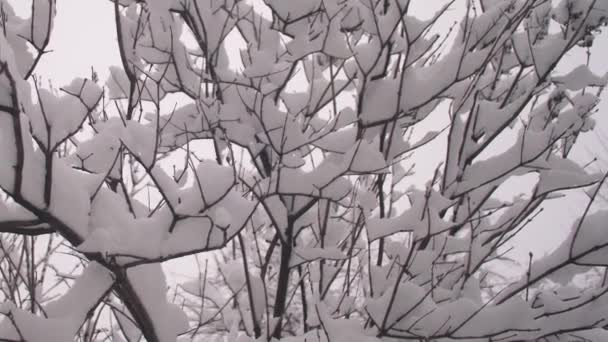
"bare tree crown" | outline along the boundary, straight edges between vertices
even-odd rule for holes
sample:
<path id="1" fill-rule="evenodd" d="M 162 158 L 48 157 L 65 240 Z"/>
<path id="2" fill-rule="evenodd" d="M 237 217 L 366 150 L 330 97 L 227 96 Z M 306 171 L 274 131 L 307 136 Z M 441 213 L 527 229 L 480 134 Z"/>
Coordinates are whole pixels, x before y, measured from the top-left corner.
<path id="1" fill-rule="evenodd" d="M 596 75 L 585 64 L 563 74 L 555 68 L 569 51 L 592 48 L 595 36 L 608 17 L 607 0 L 450 0 L 428 19 L 420 20 L 410 0 L 111 0 L 120 65 L 111 67 L 109 80 L 102 84 L 96 73 L 59 88 L 44 87 L 35 69 L 48 50 L 56 8 L 56 0 L 32 0 L 30 18 L 16 17 L 8 0 L 0 2 L 0 298 L 0 339 L 4 341 L 137 341 L 164 342 L 180 340 L 274 341 L 499 341 L 608 340 L 608 285 L 603 280 L 583 288 L 572 287 L 573 275 L 608 267 L 608 212 L 589 210 L 605 177 L 588 171 L 568 157 L 580 134 L 591 130 L 600 92 L 608 83 L 608 75 Z M 506 281 L 500 267 L 512 238 L 531 228 L 543 205 L 565 190 L 588 189 L 590 203 L 561 246 L 547 257 L 530 256 L 527 272 L 517 281 Z M 536 175 L 528 193 L 508 202 L 496 195 L 508 179 L 524 175 Z M 178 259 L 197 266 L 189 281 L 170 287 L 161 265 Z M 63 272 L 54 257 L 69 254 L 73 270 Z M 419 169 L 421 157 L 438 161 L 430 172 Z M 462 15 L 450 26 L 455 8 L 462 8 Z"/>

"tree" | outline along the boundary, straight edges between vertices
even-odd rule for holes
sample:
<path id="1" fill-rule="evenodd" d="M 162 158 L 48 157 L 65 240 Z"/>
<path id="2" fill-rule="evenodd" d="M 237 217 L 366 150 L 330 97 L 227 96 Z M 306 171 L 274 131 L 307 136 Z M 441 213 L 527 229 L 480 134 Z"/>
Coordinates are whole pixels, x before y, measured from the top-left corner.
<path id="1" fill-rule="evenodd" d="M 607 137 L 605 131 L 600 127 L 593 129 L 593 136 L 584 146 L 586 162 L 588 168 L 596 172 L 605 172 L 606 168 L 606 153 L 608 152 Z M 604 184 L 604 186 L 597 195 L 599 198 L 598 204 L 604 206 L 608 201 L 608 197 L 606 193 L 606 188 L 607 184 Z"/>
<path id="2" fill-rule="evenodd" d="M 554 69 L 569 50 L 591 47 L 600 26 L 608 20 L 608 0 L 467 0 L 461 19 L 446 31 L 438 27 L 458 4 L 451 0 L 429 19 L 418 19 L 409 0 L 238 1 L 234 0 L 114 0 L 115 29 L 122 66 L 112 67 L 110 79 L 102 85 L 95 73 L 58 89 L 44 87 L 34 68 L 47 51 L 55 14 L 55 0 L 33 0 L 30 19 L 18 18 L 5 0 L 0 0 L 0 188 L 0 227 L 4 249 L 0 337 L 8 341 L 125 340 L 169 341 L 210 337 L 242 341 L 281 339 L 287 341 L 521 341 L 561 339 L 606 340 L 608 324 L 608 286 L 604 281 L 584 289 L 571 286 L 574 275 L 607 263 L 608 236 L 603 225 L 608 213 L 584 211 L 561 246 L 545 258 L 531 256 L 528 271 L 518 280 L 506 284 L 500 267 L 510 240 L 528 229 L 544 204 L 562 191 L 591 187 L 591 203 L 606 176 L 590 173 L 568 158 L 579 135 L 593 128 L 592 114 L 608 77 L 597 76 L 584 65 L 560 76 Z M 161 264 L 179 259 L 198 263 L 198 274 L 169 291 Z M 534 174 L 534 186 L 511 202 L 496 195 L 508 178 Z M 63 273 L 52 258 L 61 252 L 71 254 L 74 267 Z M 420 171 L 415 160 L 435 154 L 439 162 L 431 172 Z"/>

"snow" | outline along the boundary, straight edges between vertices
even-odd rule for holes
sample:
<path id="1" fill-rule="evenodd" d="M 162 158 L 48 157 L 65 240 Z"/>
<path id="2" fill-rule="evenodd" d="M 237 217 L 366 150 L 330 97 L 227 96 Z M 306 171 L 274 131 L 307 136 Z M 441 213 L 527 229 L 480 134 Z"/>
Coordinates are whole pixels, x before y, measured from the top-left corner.
<path id="1" fill-rule="evenodd" d="M 113 303 L 117 309 L 113 310 L 113 312 L 120 326 L 120 328 L 113 329 L 112 337 L 118 341 L 124 342 L 131 341 L 136 341 L 142 338 L 142 333 L 133 322 L 133 318 L 128 314 L 128 312 L 122 303 L 115 302 L 117 303 Z"/>
<path id="2" fill-rule="evenodd" d="M 590 215 L 581 219 L 580 230 L 577 231 L 578 227 L 573 227 L 573 234 L 571 238 L 566 241 L 570 243 L 570 254 L 576 259 L 579 264 L 596 265 L 602 265 L 606 263 L 607 257 L 605 245 L 608 244 L 608 239 L 602 230 L 608 214 L 604 211 L 601 211 Z"/>
<path id="3" fill-rule="evenodd" d="M 524 337 L 528 329 L 535 329 L 540 325 L 534 316 L 539 313 L 529 309 L 529 304 L 521 299 L 516 299 L 500 305 L 481 306 L 470 299 L 464 297 L 445 303 L 436 303 L 427 289 L 418 286 L 410 282 L 399 284 L 398 295 L 399 301 L 394 303 L 386 321 L 386 326 L 409 331 L 413 331 L 422 336 L 440 335 L 448 333 L 455 338 L 465 338 L 469 336 L 485 336 L 498 335 L 513 329 L 509 334 L 517 335 L 519 330 Z M 366 308 L 377 323 L 382 323 L 384 319 L 386 303 L 392 293 L 392 289 L 378 298 L 367 302 Z M 407 316 L 402 315 L 409 312 Z"/>
<path id="4" fill-rule="evenodd" d="M 4 201 L 0 201 L 0 217 L 3 219 L 0 222 L 5 221 L 24 221 L 35 220 L 36 216 L 28 211 L 22 207 L 12 202 Z"/>
<path id="5" fill-rule="evenodd" d="M 343 342 L 380 342 L 380 339 L 370 334 L 365 332 L 360 323 L 355 320 L 343 319 L 336 319 L 332 317 L 330 310 L 321 302 L 316 304 L 314 309 L 318 314 L 318 319 L 322 322 L 328 341 Z"/>
<path id="6" fill-rule="evenodd" d="M 127 269 L 127 276 L 141 300 L 151 319 L 160 342 L 166 342 L 175 341 L 178 335 L 188 329 L 188 320 L 186 315 L 178 306 L 167 301 L 167 289 L 165 276 L 159 264 L 149 264 Z"/>
<path id="7" fill-rule="evenodd" d="M 180 191 L 179 186 L 172 177 L 170 177 L 160 166 L 156 165 L 150 170 L 149 174 L 152 179 L 165 200 L 169 203 L 168 204 L 175 208 L 181 202 Z"/>
<path id="8" fill-rule="evenodd" d="M 565 51 L 598 26 L 608 5 L 601 1 L 583 23 L 590 0 L 542 3 L 525 16 L 513 15 L 528 2 L 468 1 L 475 8 L 453 26 L 461 31 L 443 46 L 432 19 L 421 20 L 393 9 L 384 14 L 381 1 L 371 7 L 357 0 L 180 2 L 151 0 L 145 4 L 125 0 L 120 14 L 127 60 L 137 82 L 136 119 L 119 118 L 113 106 L 94 110 L 92 127 L 85 116 L 102 98 L 102 88 L 80 77 L 58 91 L 41 88 L 39 98 L 29 82 L 21 80 L 34 59 L 23 37 L 31 35 L 34 46 L 41 47 L 46 37 L 44 12 L 53 11 L 54 1 L 35 0 L 34 33 L 28 21 L 9 15 L 4 35 L 0 35 L 0 63 L 7 61 L 10 74 L 15 75 L 20 114 L 0 113 L 0 186 L 10 194 L 13 188 L 16 154 L 13 119 L 21 123 L 24 149 L 23 184 L 19 201 L 65 225 L 80 243 L 75 252 L 92 253 L 124 271 L 143 304 L 161 341 L 196 339 L 201 336 L 179 335 L 189 329 L 189 321 L 213 318 L 214 306 L 227 304 L 208 326 L 228 340 L 253 341 L 253 310 L 265 336 L 280 320 L 270 317 L 279 248 L 269 257 L 270 267 L 262 280 L 259 268 L 273 236 L 292 224 L 295 241 L 288 265 L 304 273 L 290 276 L 288 292 L 293 295 L 286 313 L 299 334 L 284 341 L 379 341 L 387 331 L 409 339 L 445 336 L 444 340 L 476 340 L 481 334 L 496 340 L 534 340 L 569 328 L 592 327 L 596 319 L 608 317 L 602 286 L 583 290 L 572 287 L 573 274 L 606 264 L 608 240 L 603 228 L 608 211 L 597 211 L 578 221 L 560 248 L 544 258 L 535 257 L 530 272 L 493 299 L 493 262 L 499 263 L 503 243 L 532 217 L 537 196 L 586 187 L 600 179 L 549 146 L 570 150 L 581 133 L 591 130 L 596 122 L 590 117 L 600 100 L 594 93 L 608 83 L 608 75 L 597 75 L 585 65 L 556 76 L 553 69 Z M 35 316 L 9 303 L 0 305 L 0 312 L 11 315 L 27 341 L 72 341 L 85 316 L 111 288 L 116 275 L 92 261 L 62 297 L 44 307 L 49 317 Z M 214 275 L 203 297 L 200 280 L 177 289 L 173 299 L 160 263 L 194 254 L 221 259 L 215 266 L 224 278 Z M 113 66 L 107 83 L 109 99 L 124 107 L 130 86 L 126 72 Z M 0 220 L 35 220 L 36 216 L 2 195 Z M 496 192 L 533 173 L 533 191 L 506 200 Z M 157 188 L 153 195 L 166 201 L 155 212 L 140 202 L 145 181 Z M 135 185 L 119 152 L 136 156 L 142 183 Z M 239 232 L 245 238 L 247 259 L 223 249 Z M 213 65 L 222 96 L 201 93 L 212 72 L 206 65 Z M 412 167 L 416 157 L 442 160 L 435 173 Z M 8 82 L 5 73 L 0 74 L 0 104 L 12 107 Z M 300 320 L 301 294 L 307 297 L 309 332 L 300 334 Z M 17 330 L 6 317 L 0 324 L 0 337 L 20 339 Z M 380 215 L 376 180 L 381 173 L 386 178 L 384 209 Z M 129 338 L 140 335 L 126 315 L 116 314 Z M 127 194 L 111 191 L 104 178 L 124 180 Z M 445 114 L 441 122 L 451 122 L 444 141 L 434 113 Z M 262 152 L 270 163 L 270 173 L 256 170 Z M 179 182 L 169 170 L 173 162 L 187 175 Z M 440 152 L 417 149 L 432 141 L 443 144 Z M 384 240 L 383 261 L 376 265 L 377 240 Z M 221 166 L 205 148 L 214 144 L 220 152 Z M 580 336 L 603 339 L 598 329 L 587 329 Z M 182 26 L 204 32 L 199 42 Z M 56 148 L 68 136 L 74 140 L 67 150 Z M 259 240 L 254 245 L 250 229 L 259 229 Z M 250 275 L 251 289 L 246 289 L 244 267 Z M 186 150 L 197 154 L 177 163 Z M 530 301 L 522 299 L 524 288 L 532 292 Z M 377 78 L 388 60 L 388 75 Z M 52 188 L 48 205 L 42 190 Z M 177 102 L 175 110 L 165 111 L 171 101 Z M 397 0 L 403 10 L 410 1 Z M 538 93 L 534 108 L 528 102 Z M 143 14 L 145 29 L 138 32 Z M 117 341 L 119 328 L 111 327 Z M 184 25 L 183 15 L 193 18 Z M 407 35 L 401 38 L 401 22 Z M 569 10 L 580 14 L 569 18 Z"/>
<path id="9" fill-rule="evenodd" d="M 346 173 L 348 164 L 344 159 L 337 163 L 325 160 L 313 170 L 309 172 L 305 172 L 299 169 L 285 169 L 281 170 L 281 177 L 277 186 L 277 191 L 284 194 L 300 194 L 321 195 L 324 197 L 340 200 L 348 193 L 351 184 L 344 178 L 340 176 Z M 299 182 L 292 182 L 291 179 L 299 179 Z"/>
<path id="10" fill-rule="evenodd" d="M 204 161 L 197 165 L 196 172 L 201 185 L 202 195 L 207 206 L 218 201 L 232 188 L 235 183 L 235 178 L 234 171 L 229 167 L 217 165 L 215 162 Z"/>
<path id="11" fill-rule="evenodd" d="M 265 0 L 266 4 L 270 6 L 283 20 L 294 19 L 300 18 L 310 13 L 319 8 L 322 2 L 321 0 L 302 1 L 294 2 L 287 2 L 279 0 Z"/>
<path id="12" fill-rule="evenodd" d="M 149 7 L 152 12 L 159 12 L 168 11 L 168 10 L 176 5 L 177 1 L 165 0 L 151 0 L 147 3 Z"/>
<path id="13" fill-rule="evenodd" d="M 608 73 L 601 77 L 595 74 L 585 65 L 580 65 L 565 75 L 552 77 L 551 80 L 555 83 L 562 85 L 566 88 L 573 91 L 577 91 L 589 86 L 600 87 L 606 86 L 608 83 Z"/>
<path id="14" fill-rule="evenodd" d="M 116 66 L 110 66 L 109 70 L 110 74 L 109 78 L 106 83 L 109 92 L 108 94 L 110 99 L 120 99 L 127 98 L 129 93 L 129 81 L 127 76 L 124 70 Z"/>
<path id="15" fill-rule="evenodd" d="M 12 167 L 16 162 L 16 149 L 14 143 L 15 136 L 14 135 L 12 123 L 13 118 L 4 113 L 0 113 L 0 146 L 3 146 L 0 150 L 0 159 L 4 161 L 4 162 L 0 164 L 0 186 L 6 189 L 9 189 L 13 187 L 15 173 Z"/>
<path id="16" fill-rule="evenodd" d="M 327 260 L 344 260 L 348 258 L 341 250 L 335 247 L 330 248 L 305 247 L 307 248 L 296 248 L 294 252 L 294 256 L 290 260 L 290 267 L 294 267 L 303 263 L 313 261 L 320 259 Z"/>
<path id="17" fill-rule="evenodd" d="M 122 122 L 117 118 L 113 118 L 107 121 L 98 123 L 96 126 L 98 133 L 89 139 L 79 142 L 78 146 L 75 152 L 67 158 L 70 164 L 75 167 L 82 168 L 91 172 L 99 174 L 107 174 L 111 177 L 115 178 L 119 178 L 119 167 L 120 163 L 116 163 L 112 168 L 112 164 L 118 154 L 121 144 L 120 140 L 122 129 Z"/>
<path id="18" fill-rule="evenodd" d="M 417 239 L 424 237 L 428 234 L 433 235 L 437 234 L 449 228 L 450 224 L 439 217 L 439 212 L 444 209 L 450 206 L 451 202 L 447 200 L 434 190 L 431 190 L 429 199 L 426 198 L 426 192 L 415 189 L 408 195 L 411 205 L 409 209 L 404 210 L 402 214 L 389 218 L 368 218 L 366 224 L 368 237 L 371 241 L 402 231 L 410 231 L 414 233 L 414 238 Z"/>
<path id="19" fill-rule="evenodd" d="M 79 78 L 75 78 L 70 84 L 62 88 L 65 91 L 70 94 L 74 94 L 78 96 L 82 102 L 85 107 L 89 108 L 93 108 L 100 100 L 102 93 L 102 89 L 95 83 L 90 80 L 86 79 Z"/>
<path id="20" fill-rule="evenodd" d="M 72 333 L 75 333 L 82 323 L 90 310 L 96 306 L 100 298 L 107 294 L 114 282 L 114 277 L 110 271 L 96 262 L 90 262 L 87 266 L 82 274 L 77 278 L 75 283 L 70 288 L 67 293 L 58 299 L 46 305 L 45 310 L 46 314 L 50 317 L 72 317 L 74 324 Z"/>
<path id="21" fill-rule="evenodd" d="M 53 181 L 51 199 L 48 211 L 67 225 L 80 236 L 86 236 L 89 219 L 89 215 L 91 208 L 90 199 L 101 181 L 100 177 L 93 175 L 77 171 L 67 166 L 62 159 L 56 158 L 53 164 Z"/>
<path id="22" fill-rule="evenodd" d="M 229 241 L 242 229 L 249 219 L 256 207 L 256 205 L 235 191 L 228 191 L 224 197 L 212 207 L 207 209 L 199 214 L 179 220 L 176 224 L 173 232 L 158 244 L 158 252 L 160 257 L 169 257 L 193 251 L 210 250 L 216 249 L 222 247 Z"/>
<path id="23" fill-rule="evenodd" d="M 288 68 L 288 64 L 276 63 L 276 52 L 271 50 L 254 50 L 249 52 L 254 63 L 250 64 L 243 70 L 243 74 L 247 77 L 252 78 L 263 77 L 268 75 Z"/>
<path id="24" fill-rule="evenodd" d="M 133 153 L 138 160 L 147 168 L 153 166 L 156 157 L 153 152 L 156 152 L 154 148 L 157 144 L 157 132 L 152 127 L 143 125 L 135 121 L 128 120 L 121 139 L 121 140 L 131 153 Z"/>
<path id="25" fill-rule="evenodd" d="M 566 159 L 562 159 L 552 158 L 549 164 L 550 169 L 541 169 L 539 176 L 538 189 L 539 193 L 549 193 L 558 190 L 583 187 L 594 183 L 600 180 L 601 175 L 597 174 L 587 174 L 578 164 Z"/>
<path id="26" fill-rule="evenodd" d="M 62 342 L 72 340 L 87 317 L 90 310 L 94 309 L 100 299 L 107 294 L 114 281 L 110 272 L 102 266 L 92 261 L 66 293 L 56 300 L 46 305 L 43 309 L 46 317 L 37 316 L 17 308 L 12 305 L 4 305 L 4 312 L 11 315 L 15 325 L 8 319 L 4 318 L 0 324 L 0 337 L 12 339 L 19 339 L 19 335 L 27 341 L 37 342 L 50 341 Z"/>
<path id="27" fill-rule="evenodd" d="M 97 85 L 90 81 L 80 79 L 76 79 L 64 89 L 69 93 L 58 97 L 57 95 L 46 89 L 40 89 L 39 94 L 38 103 L 30 107 L 26 108 L 34 134 L 44 145 L 48 149 L 55 149 L 60 142 L 78 132 L 86 116 L 95 106 L 101 98 L 102 91 Z"/>
<path id="28" fill-rule="evenodd" d="M 344 158 L 347 162 L 349 171 L 356 173 L 379 173 L 385 170 L 387 166 L 383 156 L 379 151 L 379 141 L 375 140 L 374 142 L 360 141 L 347 152 Z"/>
<path id="29" fill-rule="evenodd" d="M 74 332 L 70 327 L 72 324 L 72 320 L 68 318 L 55 318 L 43 319 L 25 311 L 17 309 L 11 312 L 16 325 L 19 329 L 18 333 L 8 319 L 4 319 L 0 325 L 0 336 L 13 340 L 19 340 L 21 336 L 25 341 L 40 342 L 46 341 L 53 342 L 62 342 L 72 340 L 74 336 Z"/>
<path id="30" fill-rule="evenodd" d="M 215 224 L 221 227 L 228 227 L 232 222 L 232 216 L 226 208 L 219 206 L 215 209 L 214 221 Z"/>
<path id="31" fill-rule="evenodd" d="M 365 93 L 366 97 L 363 103 L 362 114 L 361 116 L 367 121 L 373 122 L 373 120 L 377 120 L 388 119 L 395 116 L 395 112 L 397 108 L 398 95 L 399 81 L 394 79 L 382 79 L 370 83 L 370 84 Z"/>
<path id="32" fill-rule="evenodd" d="M 34 10 L 31 20 L 36 24 L 32 25 L 32 30 L 31 35 L 32 41 L 37 48 L 42 49 L 44 46 L 44 41 L 50 36 L 53 25 L 54 18 L 56 13 L 54 0 L 34 0 L 32 7 Z"/>
<path id="33" fill-rule="evenodd" d="M 24 153 L 23 168 L 22 195 L 32 204 L 39 208 L 44 208 L 45 206 L 43 192 L 45 181 L 44 179 L 45 175 L 44 157 L 40 150 L 35 150 L 32 143 L 26 143 L 32 140 L 31 135 L 27 129 L 27 120 L 24 114 L 19 114 L 19 120 L 21 120 L 21 128 L 22 132 Z"/>
<path id="34" fill-rule="evenodd" d="M 84 242 L 77 247 L 80 252 L 99 252 L 105 255 L 125 255 L 134 256 L 139 259 L 144 258 L 154 259 L 160 257 L 160 246 L 167 232 L 168 220 L 162 216 L 157 216 L 150 218 L 135 219 L 128 210 L 124 199 L 119 195 L 103 187 L 91 204 L 89 227 L 89 232 L 85 237 Z"/>
<path id="35" fill-rule="evenodd" d="M 549 36 L 540 42 L 534 45 L 533 48 L 532 56 L 537 73 L 541 78 L 549 73 L 559 59 L 566 48 L 568 43 L 561 34 L 555 34 Z"/>
<path id="36" fill-rule="evenodd" d="M 323 52 L 333 57 L 340 59 L 346 59 L 351 57 L 352 53 L 348 45 L 347 38 L 345 34 L 340 31 L 339 22 L 336 20 L 332 20 L 330 24 L 327 34 L 324 41 L 324 47 Z"/>
<path id="37" fill-rule="evenodd" d="M 379 69 L 382 65 L 377 61 L 382 61 L 381 54 L 381 41 L 377 38 L 373 38 L 367 42 L 361 42 L 355 46 L 353 50 L 355 59 L 358 67 L 363 73 L 370 73 L 374 69 Z"/>

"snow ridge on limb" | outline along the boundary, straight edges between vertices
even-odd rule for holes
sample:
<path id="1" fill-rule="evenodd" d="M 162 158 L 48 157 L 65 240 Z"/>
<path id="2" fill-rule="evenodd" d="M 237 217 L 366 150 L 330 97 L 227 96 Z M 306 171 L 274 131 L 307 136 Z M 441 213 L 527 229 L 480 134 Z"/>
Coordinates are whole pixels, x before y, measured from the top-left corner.
<path id="1" fill-rule="evenodd" d="M 95 262 L 91 262 L 66 293 L 56 300 L 49 303 L 42 308 L 45 317 L 38 316 L 16 307 L 14 303 L 5 302 L 1 311 L 2 315 L 6 317 L 0 325 L 0 336 L 10 340 L 43 341 L 62 341 L 73 340 L 81 326 L 103 298 L 110 292 L 114 282 L 112 273 L 101 265 Z"/>

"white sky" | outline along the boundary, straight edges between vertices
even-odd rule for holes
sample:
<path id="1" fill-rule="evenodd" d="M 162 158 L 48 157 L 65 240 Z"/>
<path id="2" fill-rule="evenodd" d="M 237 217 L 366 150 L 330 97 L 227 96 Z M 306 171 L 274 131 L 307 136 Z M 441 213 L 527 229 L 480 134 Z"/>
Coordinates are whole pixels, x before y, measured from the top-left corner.
<path id="1" fill-rule="evenodd" d="M 52 82 L 56 87 L 69 83 L 73 78 L 79 76 L 90 77 L 92 67 L 94 67 L 101 80 L 107 79 L 109 65 L 119 64 L 119 60 L 113 16 L 113 2 L 106 0 L 57 0 L 57 16 L 49 47 L 53 52 L 46 54 L 42 59 L 36 71 L 37 75 Z M 523 235 L 517 242 L 517 250 L 514 255 L 521 260 L 525 259 L 529 250 L 538 250 L 537 255 L 547 251 L 556 246 L 565 236 L 572 221 L 581 214 L 586 204 L 586 196 L 578 191 L 561 200 L 556 200 L 545 205 L 545 212 L 530 229 L 535 233 Z M 604 32 L 596 41 L 594 52 L 591 62 L 592 70 L 601 73 L 608 72 L 608 32 Z M 594 151 L 597 142 L 592 134 L 582 137 L 582 144 L 588 148 L 579 148 L 574 158 L 586 162 L 592 158 L 587 155 L 586 150 Z M 608 132 L 608 92 L 605 92 L 599 111 L 595 117 L 600 127 Z M 412 13 L 419 10 L 422 16 L 428 16 L 432 11 L 429 4 L 439 6 L 446 1 L 419 1 L 413 0 Z M 559 68 L 566 71 L 584 61 L 585 55 L 572 53 Z M 31 0 L 9 0 L 19 15 L 28 16 Z M 526 184 L 519 184 L 524 189 Z M 518 187 L 517 181 L 513 186 Z M 455 10 L 453 15 L 458 15 Z M 608 155 L 603 157 L 608 159 Z"/>

